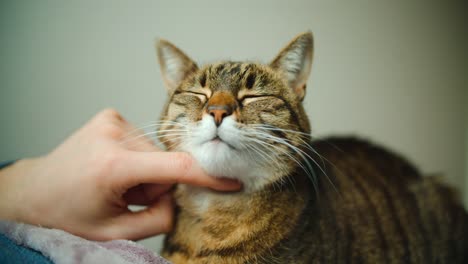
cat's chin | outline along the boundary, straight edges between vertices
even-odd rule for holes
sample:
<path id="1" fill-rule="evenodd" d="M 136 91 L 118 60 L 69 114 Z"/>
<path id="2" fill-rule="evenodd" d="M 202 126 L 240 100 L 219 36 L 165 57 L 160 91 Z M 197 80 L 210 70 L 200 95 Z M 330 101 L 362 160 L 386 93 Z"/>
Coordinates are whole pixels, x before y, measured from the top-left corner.
<path id="1" fill-rule="evenodd" d="M 262 161 L 257 160 L 253 158 L 246 152 L 235 148 L 223 141 L 219 140 L 211 140 L 213 141 L 206 142 L 198 146 L 193 146 L 188 150 L 206 172 L 210 175 L 217 177 L 221 177 L 235 179 L 241 181 L 244 186 L 244 190 L 252 191 L 260 188 L 269 182 L 268 176 L 271 175 L 265 167 L 261 165 Z"/>

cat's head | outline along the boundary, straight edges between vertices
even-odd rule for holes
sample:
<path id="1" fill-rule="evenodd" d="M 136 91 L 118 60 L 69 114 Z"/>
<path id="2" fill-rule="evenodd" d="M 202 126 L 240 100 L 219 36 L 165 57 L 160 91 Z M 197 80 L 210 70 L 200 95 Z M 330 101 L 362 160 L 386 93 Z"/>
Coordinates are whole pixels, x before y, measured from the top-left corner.
<path id="1" fill-rule="evenodd" d="M 163 78 L 169 94 L 169 98 L 161 118 L 163 124 L 159 130 L 160 141 L 164 143 L 169 150 L 189 152 L 210 175 L 239 179 L 243 183 L 246 190 L 256 190 L 268 184 L 285 180 L 298 167 L 302 166 L 303 146 L 309 139 L 310 126 L 302 104 L 305 93 L 307 79 L 310 73 L 313 53 L 313 38 L 311 33 L 307 32 L 296 37 L 284 48 L 270 64 L 224 61 L 211 64 L 200 67 L 177 47 L 165 40 L 159 40 L 157 50 Z"/>

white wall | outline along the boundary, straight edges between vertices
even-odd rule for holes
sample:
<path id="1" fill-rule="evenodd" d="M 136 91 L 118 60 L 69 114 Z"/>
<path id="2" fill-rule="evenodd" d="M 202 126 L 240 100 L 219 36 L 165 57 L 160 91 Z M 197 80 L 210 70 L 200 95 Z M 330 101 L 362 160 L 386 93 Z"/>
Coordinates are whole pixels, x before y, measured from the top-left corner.
<path id="1" fill-rule="evenodd" d="M 389 1 L 385 3 L 374 1 L 313 2 L 305 1 L 93 1 L 3 1 L 0 5 L 0 88 L 0 122 L 1 126 L 0 160 L 37 155 L 47 152 L 100 109 L 110 106 L 119 109 L 128 120 L 140 125 L 156 119 L 165 99 L 165 94 L 156 60 L 153 44 L 156 37 L 163 37 L 173 41 L 199 62 L 208 62 L 223 58 L 238 60 L 247 59 L 270 60 L 295 34 L 309 29 L 314 32 L 316 47 L 314 66 L 305 104 L 311 118 L 315 135 L 336 134 L 355 134 L 370 138 L 404 154 L 426 173 L 444 173 L 451 184 L 463 186 L 468 153 L 463 142 L 467 141 L 464 123 L 466 119 L 464 92 L 467 88 L 466 75 L 467 26 L 463 23 L 465 6 L 445 3 L 429 4 L 425 1 Z"/>

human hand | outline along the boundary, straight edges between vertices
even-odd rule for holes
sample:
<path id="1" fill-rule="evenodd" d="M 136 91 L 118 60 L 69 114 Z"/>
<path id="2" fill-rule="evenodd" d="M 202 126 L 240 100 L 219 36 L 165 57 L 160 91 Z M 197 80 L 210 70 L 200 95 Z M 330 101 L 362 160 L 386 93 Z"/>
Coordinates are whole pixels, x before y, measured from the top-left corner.
<path id="1" fill-rule="evenodd" d="M 170 231 L 174 219 L 171 189 L 174 183 L 184 183 L 206 187 L 221 191 L 235 191 L 240 189 L 240 184 L 231 180 L 221 179 L 208 176 L 195 162 L 189 154 L 185 153 L 164 152 L 155 147 L 147 138 L 141 137 L 129 144 L 123 143 L 122 138 L 135 129 L 114 110 L 104 110 L 96 116 L 49 154 L 40 158 L 21 160 L 9 167 L 0 171 L 0 218 L 60 229 L 91 240 L 130 239 L 139 239 Z M 147 205 L 146 209 L 134 213 L 128 209 L 128 204 Z"/>

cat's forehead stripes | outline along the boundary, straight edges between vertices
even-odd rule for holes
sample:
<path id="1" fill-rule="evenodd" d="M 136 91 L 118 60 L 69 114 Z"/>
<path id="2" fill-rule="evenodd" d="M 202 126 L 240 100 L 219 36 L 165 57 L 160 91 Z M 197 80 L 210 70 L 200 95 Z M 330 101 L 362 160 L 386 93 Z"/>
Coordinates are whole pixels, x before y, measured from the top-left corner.
<path id="1" fill-rule="evenodd" d="M 242 69 L 242 71 L 244 71 L 248 64 L 243 63 L 239 62 L 226 62 L 222 63 L 216 64 L 210 67 L 210 72 L 222 77 L 229 77 L 235 75 L 239 75 Z"/>
<path id="2" fill-rule="evenodd" d="M 271 79 L 270 72 L 266 71 L 264 66 L 257 64 L 246 62 L 233 62 L 230 61 L 226 62 L 222 62 L 209 65 L 202 69 L 199 75 L 199 82 L 202 87 L 208 87 L 214 91 L 220 90 L 229 91 L 237 95 L 242 89 L 265 88 L 270 85 Z"/>

